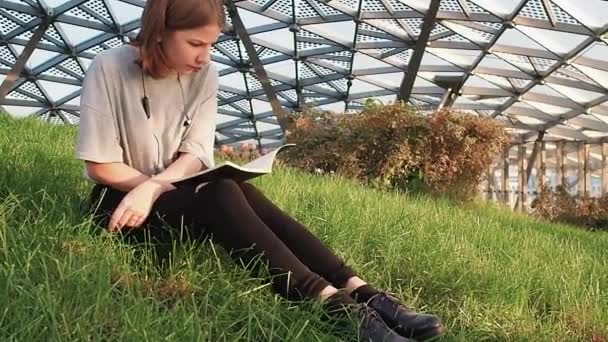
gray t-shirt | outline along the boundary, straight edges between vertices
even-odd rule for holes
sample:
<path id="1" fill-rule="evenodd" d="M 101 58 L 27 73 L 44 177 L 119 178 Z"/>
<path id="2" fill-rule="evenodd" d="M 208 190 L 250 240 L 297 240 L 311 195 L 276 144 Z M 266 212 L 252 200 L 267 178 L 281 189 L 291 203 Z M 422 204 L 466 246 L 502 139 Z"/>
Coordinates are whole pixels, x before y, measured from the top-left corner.
<path id="1" fill-rule="evenodd" d="M 96 56 L 87 71 L 82 87 L 80 123 L 75 155 L 79 159 L 102 163 L 121 162 L 132 167 L 149 176 L 157 174 L 167 168 L 178 156 L 178 152 L 188 152 L 194 154 L 208 167 L 214 167 L 213 149 L 215 133 L 217 106 L 218 72 L 211 63 L 205 66 L 198 72 L 187 75 L 174 75 L 159 80 L 145 74 L 145 90 L 150 103 L 150 119 L 146 116 L 142 103 L 143 92 L 141 68 L 135 63 L 139 53 L 136 47 L 129 45 L 103 51 Z M 184 125 L 187 118 L 191 118 L 190 125 Z"/>

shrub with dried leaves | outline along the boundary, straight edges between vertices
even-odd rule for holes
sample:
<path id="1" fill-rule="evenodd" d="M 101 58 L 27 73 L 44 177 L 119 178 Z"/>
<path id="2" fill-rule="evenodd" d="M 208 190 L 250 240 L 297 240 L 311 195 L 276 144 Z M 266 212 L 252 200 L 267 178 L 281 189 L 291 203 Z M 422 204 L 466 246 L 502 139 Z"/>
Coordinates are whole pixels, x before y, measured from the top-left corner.
<path id="1" fill-rule="evenodd" d="M 263 149 L 260 153 L 260 151 L 255 144 L 244 143 L 239 146 L 225 145 L 220 146 L 217 154 L 220 159 L 240 162 L 244 162 L 253 160 L 268 152 L 268 149 Z"/>
<path id="2" fill-rule="evenodd" d="M 546 219 L 552 222 L 560 222 L 588 228 L 592 230 L 608 230 L 608 193 L 599 198 L 595 198 L 587 196 L 578 196 L 570 194 L 566 188 L 562 186 L 557 187 L 553 190 L 543 185 L 531 205 L 532 209 L 532 213 L 536 216 Z"/>
<path id="3" fill-rule="evenodd" d="M 287 141 L 297 145 L 279 156 L 286 163 L 311 172 L 338 173 L 379 187 L 404 189 L 408 190 L 424 188 L 435 194 L 449 195 L 462 200 L 470 199 L 475 196 L 477 187 L 493 159 L 510 142 L 510 136 L 496 120 L 472 116 L 468 114 L 445 110 L 426 116 L 420 115 L 412 108 L 400 102 L 386 105 L 372 101 L 363 111 L 355 114 L 338 114 L 310 109 L 294 116 L 294 124 Z"/>

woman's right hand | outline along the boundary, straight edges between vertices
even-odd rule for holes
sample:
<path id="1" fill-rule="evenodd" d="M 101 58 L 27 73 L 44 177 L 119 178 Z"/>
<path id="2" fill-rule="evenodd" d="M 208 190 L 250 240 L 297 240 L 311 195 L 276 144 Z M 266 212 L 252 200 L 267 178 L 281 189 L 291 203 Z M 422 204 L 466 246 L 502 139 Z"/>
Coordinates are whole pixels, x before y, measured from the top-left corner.
<path id="1" fill-rule="evenodd" d="M 149 215 L 153 204 L 162 193 L 175 189 L 175 187 L 169 183 L 165 182 L 161 182 L 150 179 L 143 182 L 130 191 L 122 200 L 115 210 L 110 220 L 108 230 L 112 232 L 119 230 L 126 226 L 133 227 L 140 227 Z"/>

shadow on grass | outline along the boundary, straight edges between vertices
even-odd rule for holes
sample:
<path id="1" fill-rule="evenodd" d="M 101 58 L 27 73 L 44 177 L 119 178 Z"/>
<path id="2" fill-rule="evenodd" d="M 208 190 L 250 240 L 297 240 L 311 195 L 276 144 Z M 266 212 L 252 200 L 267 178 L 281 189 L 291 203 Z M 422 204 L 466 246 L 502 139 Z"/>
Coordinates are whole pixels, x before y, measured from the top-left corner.
<path id="1" fill-rule="evenodd" d="M 81 173 L 75 172 L 80 165 L 77 160 L 60 155 L 51 155 L 42 153 L 36 148 L 22 148 L 16 158 L 7 158 L 6 162 L 0 163 L 0 199 L 11 194 L 19 198 L 28 198 L 36 204 L 42 203 L 42 197 L 47 196 L 70 215 L 82 213 L 82 203 L 87 197 L 91 187 L 82 177 Z"/>

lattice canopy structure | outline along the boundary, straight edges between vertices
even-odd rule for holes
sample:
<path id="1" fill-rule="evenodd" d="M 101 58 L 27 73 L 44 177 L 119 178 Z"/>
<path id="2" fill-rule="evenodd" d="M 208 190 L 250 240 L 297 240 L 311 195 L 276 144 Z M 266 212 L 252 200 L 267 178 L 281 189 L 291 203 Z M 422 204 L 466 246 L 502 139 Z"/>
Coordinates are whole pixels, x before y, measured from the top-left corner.
<path id="1" fill-rule="evenodd" d="M 407 100 L 424 111 L 446 106 L 502 120 L 515 131 L 518 141 L 534 140 L 543 131 L 545 140 L 603 141 L 608 135 L 608 2 L 597 0 L 441 0 L 436 15 L 431 10 L 434 0 L 247 0 L 234 2 L 246 30 L 238 32 L 231 13 L 226 28 L 214 48 L 212 57 L 220 73 L 219 109 L 216 140 L 218 144 L 253 141 L 267 147 L 280 143 L 283 133 L 271 104 L 274 98 L 287 113 L 308 105 L 341 112 L 359 111 L 369 97 L 385 102 L 394 101 L 406 79 L 414 85 Z M 43 34 L 2 103 L 4 110 L 17 116 L 34 115 L 52 122 L 78 124 L 79 92 L 84 73 L 97 52 L 123 44 L 138 30 L 145 0 L 0 0 L 0 72 L 3 81 L 37 33 Z M 258 57 L 276 96 L 265 90 L 255 68 Z M 418 44 L 420 61 L 415 61 L 417 41 L 424 39 L 425 17 L 429 24 L 428 41 Z M 248 53 L 254 48 L 257 58 L 251 58 Z"/>

